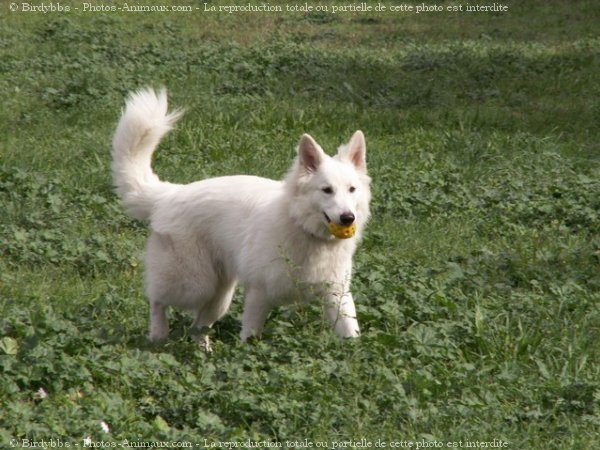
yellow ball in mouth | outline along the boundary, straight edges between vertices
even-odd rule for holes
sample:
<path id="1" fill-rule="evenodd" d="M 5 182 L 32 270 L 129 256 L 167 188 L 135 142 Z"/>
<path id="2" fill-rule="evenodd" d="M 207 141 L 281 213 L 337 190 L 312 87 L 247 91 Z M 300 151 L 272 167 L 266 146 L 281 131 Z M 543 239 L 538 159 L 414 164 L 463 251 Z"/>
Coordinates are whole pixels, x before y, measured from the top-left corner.
<path id="1" fill-rule="evenodd" d="M 346 239 L 350 238 L 354 236 L 356 232 L 356 224 L 354 223 L 347 225 L 339 225 L 335 223 L 331 222 L 328 225 L 330 233 L 337 238 L 342 239 Z"/>

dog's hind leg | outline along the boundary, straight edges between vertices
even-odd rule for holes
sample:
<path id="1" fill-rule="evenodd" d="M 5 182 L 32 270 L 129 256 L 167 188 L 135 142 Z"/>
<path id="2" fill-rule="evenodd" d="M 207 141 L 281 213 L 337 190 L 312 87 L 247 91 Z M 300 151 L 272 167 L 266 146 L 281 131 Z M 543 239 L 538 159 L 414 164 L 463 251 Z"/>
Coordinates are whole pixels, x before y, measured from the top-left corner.
<path id="1" fill-rule="evenodd" d="M 221 280 L 216 290 L 214 297 L 208 302 L 204 304 L 197 310 L 196 317 L 192 325 L 192 334 L 195 340 L 201 344 L 208 352 L 212 351 L 210 340 L 208 334 L 209 329 L 212 328 L 213 324 L 225 315 L 229 308 L 236 288 L 236 281 L 225 280 Z"/>
<path id="2" fill-rule="evenodd" d="M 150 307 L 150 329 L 149 340 L 154 343 L 163 341 L 167 339 L 169 332 L 169 326 L 166 311 L 166 306 L 158 302 L 151 302 Z"/>
<path id="3" fill-rule="evenodd" d="M 149 240 L 147 249 L 145 274 L 146 282 L 146 292 L 150 305 L 150 330 L 149 339 L 153 342 L 163 341 L 167 338 L 169 331 L 166 309 L 171 306 L 185 310 L 198 311 L 202 309 L 214 299 L 218 284 L 218 277 L 214 270 L 212 263 L 206 251 L 200 246 L 192 247 L 186 242 L 177 241 L 168 235 L 153 232 Z"/>

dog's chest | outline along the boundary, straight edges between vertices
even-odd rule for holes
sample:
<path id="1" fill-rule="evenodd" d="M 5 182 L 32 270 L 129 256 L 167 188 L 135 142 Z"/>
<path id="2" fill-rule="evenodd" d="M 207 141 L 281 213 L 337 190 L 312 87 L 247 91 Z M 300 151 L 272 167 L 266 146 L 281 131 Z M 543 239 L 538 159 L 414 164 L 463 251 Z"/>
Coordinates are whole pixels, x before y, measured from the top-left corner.
<path id="1" fill-rule="evenodd" d="M 288 272 L 292 280 L 303 284 L 318 285 L 325 283 L 337 283 L 342 282 L 345 278 L 349 278 L 352 265 L 352 256 L 353 252 L 351 247 L 342 245 L 307 245 L 301 248 L 297 248 L 295 252 L 290 252 L 289 258 L 283 257 L 283 264 L 287 265 Z"/>

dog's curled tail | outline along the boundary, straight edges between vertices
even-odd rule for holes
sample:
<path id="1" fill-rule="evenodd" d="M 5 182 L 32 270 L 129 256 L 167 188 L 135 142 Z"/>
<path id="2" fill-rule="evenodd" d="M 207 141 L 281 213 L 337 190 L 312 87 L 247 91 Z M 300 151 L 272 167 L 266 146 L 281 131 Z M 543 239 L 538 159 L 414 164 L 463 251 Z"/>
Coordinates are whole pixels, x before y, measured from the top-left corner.
<path id="1" fill-rule="evenodd" d="M 127 100 L 125 109 L 120 119 L 113 139 L 112 158 L 112 173 L 117 192 L 121 198 L 129 214 L 136 219 L 144 220 L 149 218 L 157 198 L 169 183 L 162 182 L 153 171 L 151 165 L 152 154 L 163 136 L 170 130 L 181 115 L 181 111 L 168 112 L 166 90 L 162 89 L 158 93 L 151 89 L 143 89 L 131 94 Z"/>

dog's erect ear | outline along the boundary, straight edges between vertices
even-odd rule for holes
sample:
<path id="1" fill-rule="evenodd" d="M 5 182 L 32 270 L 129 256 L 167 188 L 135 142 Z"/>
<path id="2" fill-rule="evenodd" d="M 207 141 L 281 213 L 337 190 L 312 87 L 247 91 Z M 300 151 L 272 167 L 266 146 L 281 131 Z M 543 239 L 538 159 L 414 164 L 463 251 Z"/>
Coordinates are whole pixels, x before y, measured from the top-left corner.
<path id="1" fill-rule="evenodd" d="M 300 164 L 307 172 L 315 172 L 321 163 L 325 155 L 321 148 L 309 134 L 304 134 L 301 138 L 298 149 L 298 152 Z"/>
<path id="2" fill-rule="evenodd" d="M 353 135 L 349 143 L 339 148 L 338 152 L 339 158 L 350 162 L 360 171 L 366 173 L 367 169 L 366 164 L 366 144 L 364 134 L 358 129 Z"/>

